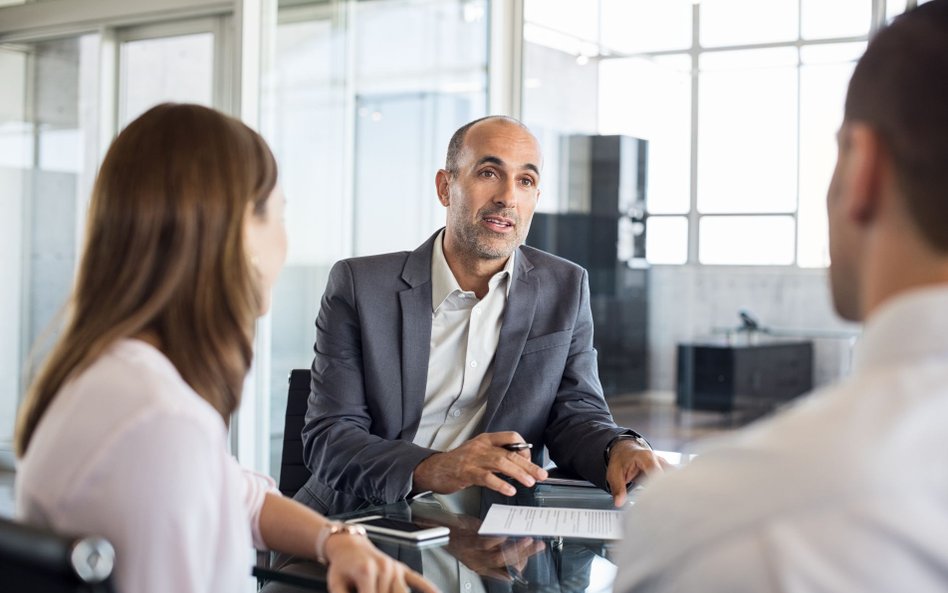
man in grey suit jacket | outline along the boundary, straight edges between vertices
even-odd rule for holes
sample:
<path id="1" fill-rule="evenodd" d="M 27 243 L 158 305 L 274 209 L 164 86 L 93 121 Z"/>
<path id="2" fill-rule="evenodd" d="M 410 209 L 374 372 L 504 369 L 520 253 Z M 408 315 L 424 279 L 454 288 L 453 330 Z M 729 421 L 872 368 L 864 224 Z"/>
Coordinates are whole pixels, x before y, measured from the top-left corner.
<path id="1" fill-rule="evenodd" d="M 548 476 L 540 466 L 544 445 L 554 462 L 613 492 L 617 507 L 625 503 L 626 484 L 641 472 L 661 472 L 662 462 L 636 432 L 616 426 L 605 403 L 598 376 L 586 271 L 573 263 L 523 245 L 538 200 L 541 158 L 538 141 L 519 121 L 503 117 L 487 117 L 460 128 L 450 140 L 446 168 L 436 173 L 437 196 L 447 210 L 446 225 L 416 250 L 340 261 L 333 267 L 318 315 L 311 393 L 303 434 L 304 460 L 313 474 L 295 498 L 326 514 L 397 500 L 421 491 L 451 493 L 476 484 L 509 495 L 515 490 L 502 476 L 530 486 Z M 530 443 L 534 449 L 509 450 Z"/>

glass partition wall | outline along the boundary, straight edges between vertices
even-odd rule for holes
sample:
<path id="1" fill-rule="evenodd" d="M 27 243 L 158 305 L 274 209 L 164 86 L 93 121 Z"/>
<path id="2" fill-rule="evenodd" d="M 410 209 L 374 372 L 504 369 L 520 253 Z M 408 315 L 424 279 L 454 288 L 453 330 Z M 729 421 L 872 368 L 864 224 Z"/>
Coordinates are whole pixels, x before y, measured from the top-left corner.
<path id="1" fill-rule="evenodd" d="M 4 285 L 0 293 L 6 314 L 0 344 L 0 455 L 8 465 L 16 409 L 32 372 L 43 356 L 41 334 L 52 340 L 74 276 L 89 193 L 101 156 L 116 131 L 153 105 L 167 100 L 197 102 L 245 117 L 265 135 L 276 153 L 288 204 L 287 223 L 291 239 L 287 267 L 275 292 L 272 314 L 258 326 L 257 367 L 249 380 L 234 442 L 235 452 L 252 467 L 278 475 L 288 372 L 311 363 L 315 316 L 330 265 L 342 257 L 415 247 L 443 222 L 443 213 L 435 198 L 433 181 L 451 132 L 466 121 L 487 114 L 490 3 L 486 0 L 243 0 L 227 3 L 161 0 L 145 5 L 49 0 L 50 10 L 38 12 L 27 6 L 0 5 L 0 186 L 10 199 L 2 233 Z"/>
<path id="2" fill-rule="evenodd" d="M 0 275 L 4 280 L 0 292 L 3 314 L 0 339 L 0 443 L 11 443 L 17 404 L 27 382 L 27 374 L 20 372 L 45 354 L 58 324 L 59 314 L 69 292 L 78 253 L 79 238 L 96 158 L 98 68 L 99 35 L 89 34 L 47 41 L 0 45 L 0 78 L 4 81 L 0 95 L 0 191 L 4 196 L 5 214 L 1 223 Z"/>
<path id="3" fill-rule="evenodd" d="M 275 289 L 271 319 L 270 442 L 270 472 L 278 478 L 282 446 L 288 375 L 292 368 L 309 368 L 313 357 L 314 322 L 330 266 L 343 257 L 413 249 L 444 223 L 444 212 L 434 193 L 434 174 L 442 165 L 448 139 L 457 126 L 487 113 L 488 7 L 487 0 L 352 0 L 336 2 L 281 2 L 272 39 L 270 59 L 262 77 L 261 131 L 272 145 L 280 165 L 280 177 L 287 199 L 287 222 L 290 244 L 287 264 Z"/>
<path id="4" fill-rule="evenodd" d="M 225 109 L 231 104 L 229 48 L 231 20 L 224 14 L 208 17 L 167 20 L 142 24 L 138 18 L 119 17 L 115 25 L 74 24 L 52 15 L 44 24 L 48 34 L 0 30 L 0 170 L 0 191 L 5 197 L 6 213 L 0 231 L 2 245 L 0 301 L 4 312 L 0 342 L 0 466 L 12 465 L 12 441 L 17 407 L 31 379 L 56 338 L 72 284 L 83 239 L 86 211 L 97 167 L 115 131 L 155 104 L 167 101 L 189 101 Z M 2 9 L 0 16 L 18 17 L 20 7 Z M 84 7 L 71 6 L 81 14 Z"/>

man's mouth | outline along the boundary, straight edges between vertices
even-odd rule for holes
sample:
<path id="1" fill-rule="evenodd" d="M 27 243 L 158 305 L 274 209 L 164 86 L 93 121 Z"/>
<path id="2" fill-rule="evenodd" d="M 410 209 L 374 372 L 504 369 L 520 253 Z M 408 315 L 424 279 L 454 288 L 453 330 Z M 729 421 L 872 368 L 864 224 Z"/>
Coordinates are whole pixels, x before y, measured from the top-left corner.
<path id="1" fill-rule="evenodd" d="M 515 225 L 512 220 L 498 216 L 485 216 L 482 220 L 491 228 L 500 232 L 506 231 L 512 229 Z"/>

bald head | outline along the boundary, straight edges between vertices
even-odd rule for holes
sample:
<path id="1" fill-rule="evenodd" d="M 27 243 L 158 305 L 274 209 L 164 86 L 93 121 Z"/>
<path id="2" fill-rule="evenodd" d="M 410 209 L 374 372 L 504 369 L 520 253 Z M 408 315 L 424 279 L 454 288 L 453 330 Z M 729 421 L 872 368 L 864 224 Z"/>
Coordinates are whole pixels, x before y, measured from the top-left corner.
<path id="1" fill-rule="evenodd" d="M 491 115 L 471 121 L 459 128 L 452 136 L 449 142 L 447 151 L 445 169 L 453 174 L 457 173 L 461 154 L 463 150 L 466 137 L 469 131 L 477 125 L 498 122 L 506 123 L 520 128 L 532 137 L 536 142 L 536 139 L 530 131 L 523 123 L 516 119 L 508 116 L 496 115 Z"/>
<path id="2" fill-rule="evenodd" d="M 526 238 L 540 192 L 541 155 L 538 141 L 523 124 L 513 118 L 493 116 L 477 120 L 464 126 L 455 133 L 451 140 L 445 169 L 438 170 L 435 181 L 438 199 L 446 209 L 446 226 L 444 240 L 445 255 L 456 277 L 464 275 L 463 268 L 483 282 L 502 267 L 511 254 Z"/>

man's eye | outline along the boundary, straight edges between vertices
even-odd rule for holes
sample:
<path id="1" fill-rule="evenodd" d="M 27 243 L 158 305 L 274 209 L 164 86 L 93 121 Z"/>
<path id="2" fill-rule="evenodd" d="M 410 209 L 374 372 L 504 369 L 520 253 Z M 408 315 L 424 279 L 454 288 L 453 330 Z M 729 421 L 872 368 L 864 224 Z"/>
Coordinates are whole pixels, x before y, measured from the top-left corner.
<path id="1" fill-rule="evenodd" d="M 495 173 L 491 170 L 485 170 L 481 172 L 481 176 L 486 177 L 496 177 Z"/>
<path id="2" fill-rule="evenodd" d="M 531 187 L 535 185 L 535 184 L 534 180 L 530 178 L 525 178 L 521 179 L 521 181 L 522 186 Z"/>

